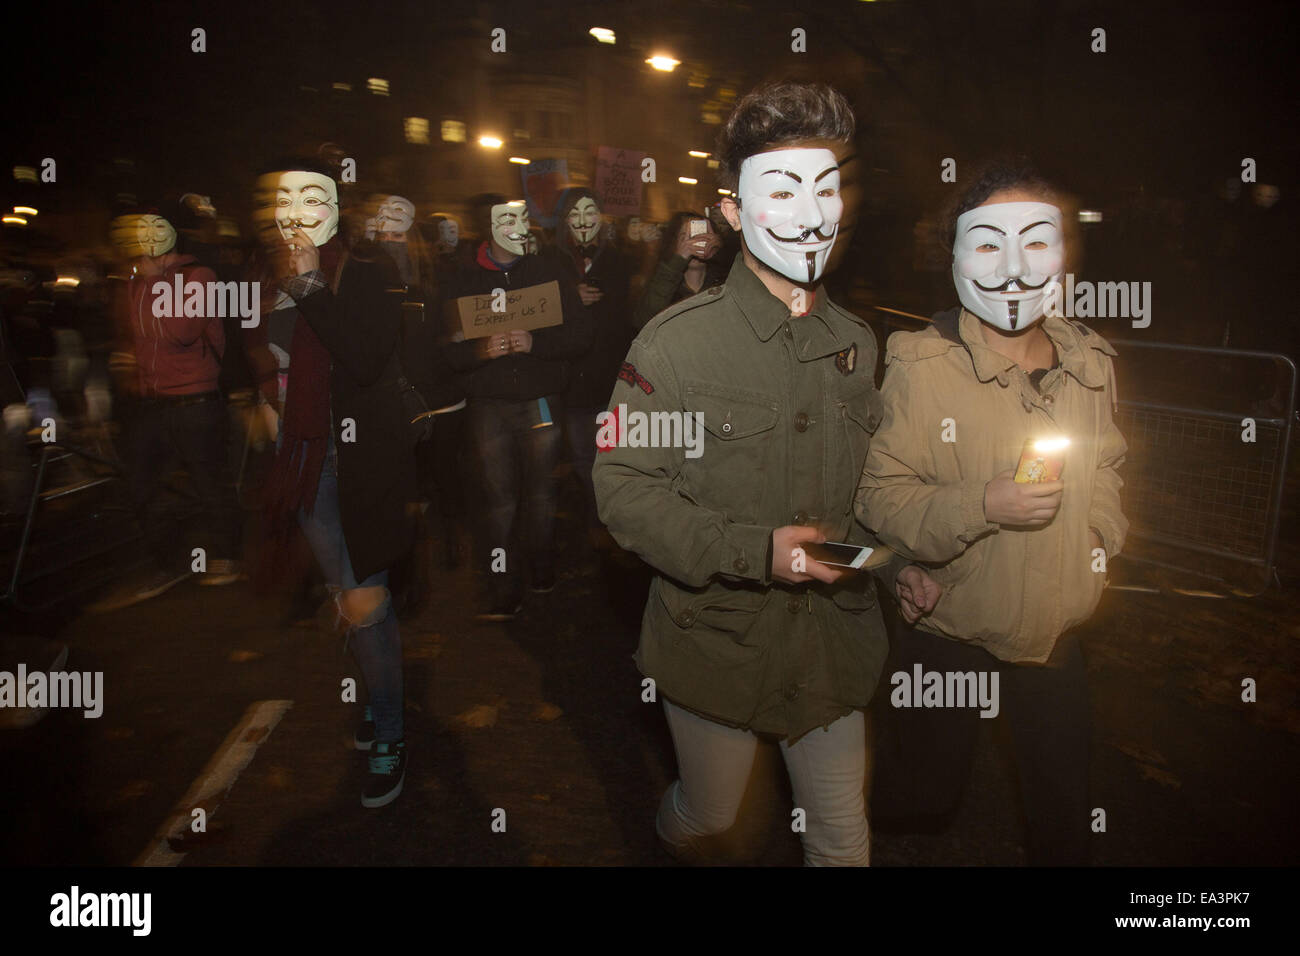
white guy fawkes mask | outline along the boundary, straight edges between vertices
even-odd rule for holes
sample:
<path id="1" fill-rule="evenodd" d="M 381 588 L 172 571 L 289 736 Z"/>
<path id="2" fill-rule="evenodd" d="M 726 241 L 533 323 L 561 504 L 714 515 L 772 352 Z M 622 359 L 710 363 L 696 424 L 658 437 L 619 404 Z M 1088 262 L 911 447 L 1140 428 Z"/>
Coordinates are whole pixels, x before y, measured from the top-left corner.
<path id="1" fill-rule="evenodd" d="M 381 233 L 385 232 L 403 234 L 410 229 L 414 221 L 415 209 L 414 204 L 409 200 L 403 197 L 394 195 L 386 198 L 379 206 L 374 221 L 376 232 Z"/>
<path id="2" fill-rule="evenodd" d="M 795 282 L 812 283 L 820 278 L 835 240 L 843 211 L 838 165 L 833 151 L 822 148 L 791 148 L 757 154 L 744 160 L 740 167 L 738 188 L 742 234 L 751 253 L 768 267 Z"/>
<path id="3" fill-rule="evenodd" d="M 455 248 L 459 240 L 459 225 L 455 220 L 447 219 L 443 219 L 438 224 L 438 233 L 440 241 L 450 248 Z"/>
<path id="4" fill-rule="evenodd" d="M 291 223 L 298 224 L 311 238 L 314 246 L 321 247 L 338 232 L 340 214 L 336 183 L 329 176 L 307 171 L 285 171 L 279 173 L 275 188 L 274 215 L 282 237 L 287 240 L 291 236 L 286 230 Z"/>
<path id="5" fill-rule="evenodd" d="M 490 212 L 492 237 L 500 247 L 517 256 L 526 254 L 529 225 L 527 207 L 521 200 L 509 203 L 493 205 Z"/>
<path id="6" fill-rule="evenodd" d="M 176 241 L 176 231 L 167 220 L 155 214 L 146 214 L 140 216 L 136 223 L 136 240 L 142 254 L 152 257 L 161 256 L 172 250 Z"/>
<path id="7" fill-rule="evenodd" d="M 953 276 L 961 304 L 984 322 L 1007 331 L 1019 331 L 1043 318 L 1048 282 L 1061 280 L 1066 257 L 1060 208 L 1044 202 L 1011 202 L 985 205 L 965 212 L 958 218 L 953 253 Z"/>
<path id="8" fill-rule="evenodd" d="M 595 242 L 601 226 L 601 213 L 595 201 L 589 197 L 581 197 L 575 204 L 566 217 L 566 222 L 572 237 L 578 245 L 589 245 Z"/>

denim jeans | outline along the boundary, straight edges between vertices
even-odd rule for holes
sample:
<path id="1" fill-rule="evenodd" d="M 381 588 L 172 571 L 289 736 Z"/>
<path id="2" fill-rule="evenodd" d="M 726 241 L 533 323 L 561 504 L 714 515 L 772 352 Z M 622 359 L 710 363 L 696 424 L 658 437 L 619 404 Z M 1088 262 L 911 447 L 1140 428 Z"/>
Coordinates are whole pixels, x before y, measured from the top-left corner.
<path id="1" fill-rule="evenodd" d="M 546 397 L 553 424 L 545 424 L 539 410 L 539 400 L 513 401 L 474 398 L 469 405 L 469 422 L 482 489 L 481 525 L 477 565 L 487 576 L 489 598 L 495 602 L 522 594 L 519 558 L 508 550 L 521 504 L 523 511 L 521 542 L 533 573 L 548 572 L 554 565 L 554 529 L 558 487 L 553 475 L 561 450 L 561 408 L 558 396 Z M 506 571 L 493 573 L 493 551 L 498 548 L 506 550 Z"/>
<path id="2" fill-rule="evenodd" d="M 866 759 L 865 722 L 863 712 L 856 711 L 833 722 L 828 728 L 816 728 L 792 744 L 786 739 L 779 745 L 792 785 L 796 808 L 804 810 L 806 830 L 801 835 L 806 866 L 864 866 L 869 864 L 869 838 L 864 795 Z M 734 824 L 755 758 L 758 740 L 754 733 L 720 724 L 677 706 L 665 698 L 664 707 L 677 757 L 680 777 L 664 794 L 657 816 L 657 832 L 669 843 L 680 847 L 694 838 L 722 833 Z"/>
<path id="3" fill-rule="evenodd" d="M 573 468 L 583 492 L 584 519 L 589 530 L 602 527 L 599 521 L 592 474 L 596 457 L 597 415 L 605 409 L 571 408 L 566 410 L 565 417 L 566 430 Z"/>
<path id="4" fill-rule="evenodd" d="M 230 473 L 227 445 L 229 422 L 226 401 L 219 397 L 191 404 L 177 404 L 166 399 L 142 400 L 137 404 L 128 431 L 126 454 L 130 494 L 144 533 L 146 546 L 161 568 L 189 567 L 193 542 L 179 540 L 167 511 L 167 502 L 161 493 L 163 481 L 177 462 L 186 470 L 202 503 L 202 534 L 197 543 L 205 548 L 208 563 L 217 559 L 239 560 L 240 516 Z"/>
<path id="5" fill-rule="evenodd" d="M 361 669 L 374 719 L 376 740 L 382 742 L 396 742 L 404 737 L 403 705 L 402 649 L 397 615 L 392 606 L 391 597 L 386 590 L 383 603 L 364 621 L 349 623 L 349 641 Z M 313 551 L 331 592 L 362 587 L 388 587 L 388 570 L 374 573 L 362 581 L 356 581 L 343 532 L 339 506 L 337 453 L 332 435 L 324 463 L 312 512 L 298 511 L 298 522 Z"/>

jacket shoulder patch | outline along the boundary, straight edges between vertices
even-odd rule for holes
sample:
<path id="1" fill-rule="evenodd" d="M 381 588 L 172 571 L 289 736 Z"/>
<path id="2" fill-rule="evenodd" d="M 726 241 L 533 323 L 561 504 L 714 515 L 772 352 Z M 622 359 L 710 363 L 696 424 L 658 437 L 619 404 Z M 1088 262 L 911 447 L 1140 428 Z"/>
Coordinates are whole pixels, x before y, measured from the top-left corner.
<path id="1" fill-rule="evenodd" d="M 647 395 L 654 393 L 654 386 L 638 372 L 634 365 L 626 361 L 622 363 L 618 376 L 618 379 L 632 386 L 640 388 Z"/>

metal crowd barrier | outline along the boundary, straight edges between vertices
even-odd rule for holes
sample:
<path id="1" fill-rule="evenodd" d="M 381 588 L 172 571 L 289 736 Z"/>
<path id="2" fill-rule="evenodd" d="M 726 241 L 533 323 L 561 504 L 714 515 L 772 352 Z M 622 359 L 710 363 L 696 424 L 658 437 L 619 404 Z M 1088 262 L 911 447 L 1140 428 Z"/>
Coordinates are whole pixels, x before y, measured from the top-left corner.
<path id="1" fill-rule="evenodd" d="M 1206 555 L 1258 568 L 1271 579 L 1275 561 L 1289 453 L 1296 416 L 1296 366 L 1288 356 L 1276 353 L 1107 338 L 1117 350 L 1116 373 L 1120 400 L 1116 421 L 1130 448 L 1122 470 L 1124 511 L 1130 522 L 1129 538 L 1169 547 L 1174 556 L 1166 562 L 1126 548 L 1126 556 L 1133 560 L 1205 574 L 1189 556 Z M 888 329 L 913 329 L 930 319 L 910 313 L 876 307 Z"/>

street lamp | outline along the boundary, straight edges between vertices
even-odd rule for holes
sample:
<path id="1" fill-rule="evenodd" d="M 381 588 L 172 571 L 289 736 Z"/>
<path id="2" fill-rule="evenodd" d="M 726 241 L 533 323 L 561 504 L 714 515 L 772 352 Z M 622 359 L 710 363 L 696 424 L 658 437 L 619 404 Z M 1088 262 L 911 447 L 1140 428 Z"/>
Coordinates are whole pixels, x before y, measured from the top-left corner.
<path id="1" fill-rule="evenodd" d="M 499 149 L 503 144 L 503 140 L 493 135 L 483 135 L 478 140 L 478 144 L 484 148 L 493 149 Z"/>
<path id="2" fill-rule="evenodd" d="M 657 54 L 646 60 L 645 62 L 657 70 L 664 72 L 672 72 L 676 66 L 680 65 L 680 61 L 670 56 L 663 54 Z"/>
<path id="3" fill-rule="evenodd" d="M 600 27 L 593 27 L 587 32 L 602 44 L 616 44 L 616 39 L 615 32 L 611 29 Z"/>

